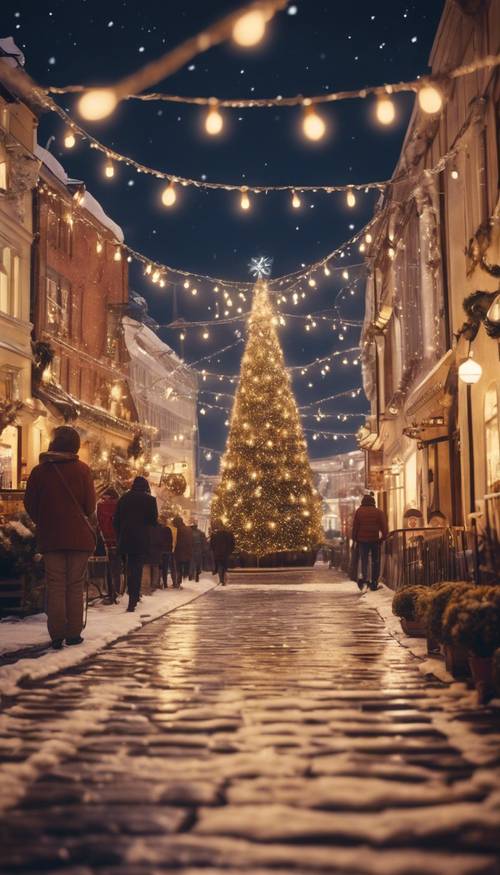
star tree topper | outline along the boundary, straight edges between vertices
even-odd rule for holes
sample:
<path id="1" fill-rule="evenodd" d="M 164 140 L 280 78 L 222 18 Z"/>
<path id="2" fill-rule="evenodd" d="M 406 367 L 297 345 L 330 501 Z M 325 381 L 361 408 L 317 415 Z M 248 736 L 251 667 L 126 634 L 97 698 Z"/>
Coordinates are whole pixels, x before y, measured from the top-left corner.
<path id="1" fill-rule="evenodd" d="M 249 264 L 249 273 L 257 279 L 270 276 L 273 262 L 273 258 L 264 256 L 260 256 L 256 257 L 252 257 Z"/>

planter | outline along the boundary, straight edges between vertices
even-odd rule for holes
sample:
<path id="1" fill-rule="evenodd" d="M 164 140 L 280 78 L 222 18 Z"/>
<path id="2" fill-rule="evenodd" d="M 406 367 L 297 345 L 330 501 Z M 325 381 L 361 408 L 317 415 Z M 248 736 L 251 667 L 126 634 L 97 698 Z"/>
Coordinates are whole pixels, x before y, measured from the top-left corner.
<path id="1" fill-rule="evenodd" d="M 427 651 L 428 655 L 436 655 L 440 654 L 441 650 L 440 644 L 439 640 L 434 638 L 427 635 Z"/>
<path id="2" fill-rule="evenodd" d="M 460 645 L 452 644 L 444 644 L 445 665 L 448 672 L 456 679 L 461 679 L 470 677 L 470 670 L 468 658 L 468 654 L 465 648 Z"/>
<path id="3" fill-rule="evenodd" d="M 487 704 L 494 694 L 493 681 L 493 657 L 480 657 L 474 654 L 469 651 L 468 659 L 474 684 L 478 694 L 478 704 Z"/>
<path id="4" fill-rule="evenodd" d="M 418 638 L 427 638 L 425 625 L 419 621 L 415 620 L 408 620 L 404 618 L 400 619 L 402 629 L 405 634 L 409 637 Z"/>

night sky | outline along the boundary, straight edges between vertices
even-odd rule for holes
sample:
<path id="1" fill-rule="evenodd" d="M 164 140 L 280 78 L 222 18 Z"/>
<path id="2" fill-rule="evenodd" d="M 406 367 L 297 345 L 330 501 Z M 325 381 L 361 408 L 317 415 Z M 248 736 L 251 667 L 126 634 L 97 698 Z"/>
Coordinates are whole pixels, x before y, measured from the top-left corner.
<path id="1" fill-rule="evenodd" d="M 289 193 L 254 196 L 249 213 L 240 211 L 238 194 L 180 189 L 174 209 L 161 206 L 162 183 L 118 164 L 113 180 L 103 179 L 104 157 L 82 144 L 70 152 L 62 146 L 64 129 L 57 117 L 46 115 L 40 120 L 39 141 L 43 146 L 53 133 L 51 149 L 72 177 L 82 179 L 107 212 L 123 229 L 127 243 L 151 258 L 179 269 L 247 282 L 249 258 L 263 254 L 274 258 L 273 276 L 283 275 L 321 258 L 351 236 L 371 216 L 377 194 L 359 195 L 355 209 L 347 209 L 344 194 L 313 194 L 303 197 L 301 210 L 292 210 Z M 305 141 L 300 131 L 301 111 L 293 108 L 224 110 L 224 135 L 210 139 L 203 130 L 203 112 L 199 108 L 163 103 L 124 102 L 109 121 L 82 124 L 105 144 L 148 165 L 187 177 L 241 184 L 343 184 L 389 178 L 400 151 L 413 101 L 411 94 L 396 97 L 397 123 L 387 130 L 373 122 L 373 101 L 351 101 L 322 107 L 330 132 L 318 145 Z M 299 0 L 274 18 L 264 43 L 250 51 L 227 44 L 199 56 L 182 71 L 154 88 L 168 93 L 232 98 L 320 93 L 410 79 L 428 71 L 427 62 L 443 4 L 437 0 L 340 3 L 333 0 Z M 3 5 L 1 36 L 12 35 L 26 56 L 26 69 L 40 84 L 61 86 L 70 84 L 103 85 L 135 70 L 241 3 L 218 0 L 144 1 L 62 0 L 7 0 Z M 307 334 L 302 321 L 293 319 L 280 332 L 288 365 L 296 365 L 358 343 L 359 329 L 351 327 L 340 340 L 329 319 Z M 322 378 L 318 367 L 294 380 L 299 405 L 360 385 L 360 367 L 336 365 Z M 162 325 L 172 320 L 173 288 L 157 288 L 132 264 L 129 285 L 147 298 L 151 314 Z M 184 348 L 185 359 L 191 362 L 234 341 L 234 328 L 214 327 L 204 342 L 199 329 L 189 332 Z M 283 304 L 284 312 L 312 313 L 331 308 L 342 286 L 342 280 L 318 276 L 318 285 L 297 308 Z M 176 291 L 179 314 L 190 320 L 209 318 L 215 297 L 210 283 L 200 283 L 196 299 L 180 286 Z M 361 319 L 363 314 L 363 268 L 352 269 L 341 305 L 344 318 Z M 208 410 L 200 419 L 201 445 L 222 450 L 225 441 L 224 412 Z M 320 457 L 354 448 L 354 440 L 313 439 L 308 432 L 311 456 Z M 206 366 L 225 373 L 238 372 L 242 345 Z M 334 413 L 367 409 L 361 398 L 325 403 L 320 409 Z M 361 419 L 341 423 L 327 418 L 319 427 L 333 431 L 356 431 Z M 178 332 L 161 328 L 161 336 L 180 352 Z M 73 97 L 60 96 L 60 105 L 72 112 Z M 202 461 L 203 470 L 213 471 L 215 462 Z M 361 259 L 355 248 L 349 260 L 358 265 Z M 318 424 L 311 418 L 303 424 L 312 429 Z"/>

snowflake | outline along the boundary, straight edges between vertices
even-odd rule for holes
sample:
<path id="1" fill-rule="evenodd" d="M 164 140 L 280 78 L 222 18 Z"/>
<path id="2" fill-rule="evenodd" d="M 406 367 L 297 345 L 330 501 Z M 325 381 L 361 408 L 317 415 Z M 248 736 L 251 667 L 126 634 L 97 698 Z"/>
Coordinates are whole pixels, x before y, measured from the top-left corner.
<path id="1" fill-rule="evenodd" d="M 273 259 L 265 256 L 259 256 L 257 257 L 252 257 L 249 264 L 249 273 L 256 278 L 270 277 Z"/>

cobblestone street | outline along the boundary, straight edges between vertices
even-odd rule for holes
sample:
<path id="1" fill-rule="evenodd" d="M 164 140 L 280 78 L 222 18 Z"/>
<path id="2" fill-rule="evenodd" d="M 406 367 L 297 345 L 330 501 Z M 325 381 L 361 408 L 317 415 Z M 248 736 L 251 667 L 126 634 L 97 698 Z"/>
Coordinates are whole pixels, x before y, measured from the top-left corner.
<path id="1" fill-rule="evenodd" d="M 359 596 L 354 586 L 341 583 L 322 591 L 242 586 L 220 587 L 110 647 L 78 667 L 26 688 L 3 709 L 0 726 L 0 779 L 8 806 L 1 823 L 1 874 L 58 872 L 62 875 L 153 875 L 178 869 L 188 875 L 224 873 L 378 873 L 386 875 L 497 874 L 500 839 L 500 802 L 495 785 L 500 759 L 466 757 L 458 739 L 477 740 L 485 751 L 499 725 L 493 708 L 473 712 L 459 705 L 457 690 L 421 674 L 415 657 L 390 636 L 368 596 Z"/>

